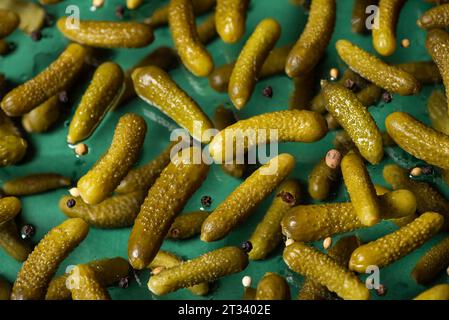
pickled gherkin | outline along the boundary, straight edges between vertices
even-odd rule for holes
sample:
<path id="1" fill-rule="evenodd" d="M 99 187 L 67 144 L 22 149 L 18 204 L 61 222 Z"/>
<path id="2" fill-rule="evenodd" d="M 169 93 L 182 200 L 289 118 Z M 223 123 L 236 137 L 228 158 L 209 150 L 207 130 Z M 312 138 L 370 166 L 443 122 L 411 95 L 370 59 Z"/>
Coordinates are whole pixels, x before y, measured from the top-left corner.
<path id="1" fill-rule="evenodd" d="M 256 291 L 255 300 L 290 300 L 290 289 L 286 280 L 281 276 L 275 273 L 267 272 L 259 282 Z"/>
<path id="2" fill-rule="evenodd" d="M 48 131 L 53 124 L 59 119 L 61 113 L 60 108 L 60 104 L 58 95 L 55 95 L 22 117 L 22 124 L 26 131 L 30 133 L 36 132 L 37 133 L 42 133 Z"/>
<path id="3" fill-rule="evenodd" d="M 102 285 L 94 269 L 87 265 L 77 265 L 71 270 L 71 274 L 67 279 L 71 291 L 73 300 L 112 300 L 107 290 L 104 285 Z"/>
<path id="4" fill-rule="evenodd" d="M 19 199 L 14 197 L 3 197 L 5 198 L 0 198 L 0 225 L 12 219 L 20 212 L 21 208 L 21 203 Z"/>
<path id="5" fill-rule="evenodd" d="M 20 237 L 18 228 L 14 220 L 10 220 L 0 225 L 0 247 L 10 256 L 16 260 L 21 262 L 26 260 L 28 256 L 32 250 L 31 246 Z"/>
<path id="6" fill-rule="evenodd" d="M 22 196 L 36 194 L 45 192 L 63 187 L 67 187 L 71 185 L 71 179 L 62 175 L 54 173 L 38 173 L 10 180 L 4 183 L 2 187 L 3 190 L 6 194 L 14 196 Z"/>
<path id="7" fill-rule="evenodd" d="M 180 215 L 176 217 L 168 232 L 166 237 L 169 239 L 174 239 L 178 240 L 187 239 L 197 235 L 201 233 L 201 227 L 205 219 L 209 216 L 210 212 L 200 211 L 192 212 Z"/>

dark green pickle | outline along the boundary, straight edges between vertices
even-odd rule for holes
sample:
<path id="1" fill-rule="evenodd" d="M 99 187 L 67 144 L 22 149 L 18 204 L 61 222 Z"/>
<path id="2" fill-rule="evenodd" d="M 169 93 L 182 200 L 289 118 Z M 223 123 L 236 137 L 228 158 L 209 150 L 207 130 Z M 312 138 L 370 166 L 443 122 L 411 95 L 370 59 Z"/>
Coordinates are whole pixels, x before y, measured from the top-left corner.
<path id="1" fill-rule="evenodd" d="M 449 265 L 449 237 L 444 238 L 444 239 L 434 246 L 422 256 L 415 266 L 412 272 L 412 276 L 416 282 L 420 284 L 425 285 L 429 283 L 437 277 L 441 271 L 445 270 Z"/>
<path id="2" fill-rule="evenodd" d="M 290 289 L 286 280 L 281 276 L 275 273 L 267 272 L 260 281 L 257 287 L 256 291 L 255 300 L 290 300 Z"/>
<path id="3" fill-rule="evenodd" d="M 21 262 L 26 260 L 29 254 L 32 250 L 31 246 L 26 242 L 20 238 L 19 231 L 17 226 L 13 219 L 0 225 L 0 247 L 9 255 L 16 260 Z"/>
<path id="4" fill-rule="evenodd" d="M 59 174 L 51 173 L 43 173 L 39 174 L 34 174 L 11 180 L 6 182 L 3 186 L 3 190 L 6 194 L 16 196 L 20 196 L 31 195 L 41 193 L 60 188 L 67 187 L 71 185 L 71 179 L 63 176 Z"/>
<path id="5" fill-rule="evenodd" d="M 170 239 L 177 240 L 187 239 L 195 236 L 201 234 L 201 228 L 202 224 L 207 217 L 211 212 L 199 211 L 183 214 L 176 217 L 167 234 L 166 238 Z"/>

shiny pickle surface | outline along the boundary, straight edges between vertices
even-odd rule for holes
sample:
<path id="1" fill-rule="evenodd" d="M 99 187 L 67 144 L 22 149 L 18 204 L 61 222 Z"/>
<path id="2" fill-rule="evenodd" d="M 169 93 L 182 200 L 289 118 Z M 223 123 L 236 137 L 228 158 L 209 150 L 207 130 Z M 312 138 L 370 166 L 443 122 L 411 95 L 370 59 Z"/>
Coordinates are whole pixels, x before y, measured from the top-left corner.
<path id="1" fill-rule="evenodd" d="M 445 169 L 449 169 L 449 160 L 448 156 L 449 152 L 449 136 L 439 132 L 430 127 L 427 126 L 407 113 L 401 112 L 394 112 L 389 115 L 385 121 L 386 128 L 388 133 L 395 142 L 403 149 L 417 158 L 427 162 L 429 164 L 437 166 Z"/>
<path id="2" fill-rule="evenodd" d="M 285 64 L 288 54 L 291 49 L 291 45 L 281 46 L 283 47 L 274 48 L 268 55 L 261 68 L 259 73 L 257 77 L 258 80 L 269 77 L 274 75 L 283 73 L 284 71 Z M 208 77 L 211 88 L 219 92 L 228 92 L 228 87 L 230 78 L 235 65 L 235 61 L 229 64 L 225 64 L 215 69 Z"/>
<path id="3" fill-rule="evenodd" d="M 59 118 L 61 113 L 60 108 L 60 103 L 58 95 L 55 95 L 22 117 L 22 125 L 28 133 L 42 133 L 48 131 L 52 125 L 54 125 Z"/>
<path id="4" fill-rule="evenodd" d="M 449 35 L 446 31 L 438 29 L 431 29 L 427 34 L 426 47 L 431 57 L 438 67 L 440 73 L 443 80 L 443 83 L 446 89 L 446 97 L 449 98 L 449 92 L 447 88 L 449 88 L 449 54 L 447 48 L 449 45 Z"/>
<path id="5" fill-rule="evenodd" d="M 59 203 L 59 207 L 62 212 L 70 218 L 81 218 L 94 227 L 107 229 L 122 228 L 132 226 L 142 203 L 145 197 L 145 193 L 141 191 L 134 191 L 126 194 L 114 195 L 97 204 L 93 205 L 86 204 L 81 198 L 77 198 L 70 196 L 65 196 L 60 199 Z M 68 202 L 70 201 L 75 201 L 75 205 L 73 207 L 69 207 Z"/>
<path id="6" fill-rule="evenodd" d="M 112 300 L 106 288 L 100 281 L 96 273 L 90 266 L 86 265 L 76 265 L 72 270 L 67 280 L 70 285 L 70 289 L 73 300 Z"/>
<path id="7" fill-rule="evenodd" d="M 0 39 L 6 37 L 14 31 L 19 25 L 20 21 L 20 17 L 13 11 L 4 9 L 0 9 Z"/>
<path id="8" fill-rule="evenodd" d="M 283 110 L 254 116 L 245 120 L 241 120 L 223 130 L 215 136 L 209 145 L 209 151 L 213 159 L 219 162 L 233 160 L 236 154 L 239 155 L 249 149 L 259 144 L 278 141 L 279 142 L 301 142 L 308 143 L 317 141 L 323 138 L 327 132 L 327 124 L 323 117 L 319 114 L 311 111 L 303 110 Z M 254 134 L 248 135 L 248 139 L 243 139 L 239 136 L 247 130 L 254 132 Z M 233 150 L 225 150 L 230 139 L 232 139 L 234 146 Z M 277 130 L 277 135 L 273 137 L 267 130 Z M 267 131 L 265 134 L 259 134 L 263 128 Z"/>
<path id="9" fill-rule="evenodd" d="M 424 29 L 430 30 L 431 29 L 444 29 L 449 27 L 449 4 L 441 4 L 443 5 L 436 6 L 423 13 L 421 17 L 417 21 L 418 26 Z"/>
<path id="10" fill-rule="evenodd" d="M 334 28 L 336 16 L 336 4 L 335 0 L 312 0 L 308 20 L 304 30 L 289 55 L 286 63 L 285 70 L 289 77 L 296 77 L 302 74 L 309 73 L 320 61 L 331 38 Z"/>
<path id="11" fill-rule="evenodd" d="M 363 245 L 355 250 L 352 255 L 349 264 L 350 269 L 359 273 L 365 273 L 369 266 L 375 265 L 380 268 L 385 267 L 407 255 L 421 246 L 439 231 L 443 225 L 444 219 L 440 214 L 432 212 L 428 212 L 423 214 L 407 225 L 394 232 L 369 243 Z"/>
<path id="12" fill-rule="evenodd" d="M 229 96 L 235 107 L 240 110 L 247 104 L 251 97 L 260 71 L 270 52 L 274 47 L 281 34 L 281 26 L 276 20 L 269 18 L 263 20 L 258 24 L 241 51 L 233 69 L 229 80 L 228 91 Z"/>
<path id="13" fill-rule="evenodd" d="M 434 187 L 426 182 L 416 181 L 409 178 L 408 171 L 396 165 L 386 165 L 383 170 L 383 176 L 386 182 L 390 184 L 395 189 L 406 189 L 411 191 L 414 195 L 416 199 L 418 213 L 424 213 L 430 211 L 439 213 L 445 217 L 444 230 L 449 230 L 449 201 Z"/>
<path id="14" fill-rule="evenodd" d="M 353 44 L 347 40 L 339 40 L 336 44 L 337 51 L 342 60 L 354 71 L 361 75 L 364 78 L 372 82 L 382 88 L 392 93 L 397 93 L 401 95 L 411 95 L 416 94 L 421 90 L 421 85 L 415 77 L 398 67 L 387 64 L 373 55 Z"/>
<path id="15" fill-rule="evenodd" d="M 213 124 L 214 123 L 216 129 L 220 131 L 235 123 L 237 121 L 236 116 L 232 110 L 228 109 L 223 106 L 220 106 L 215 109 Z M 246 164 L 239 164 L 234 161 L 231 162 L 226 162 L 221 165 L 223 171 L 228 174 L 236 178 L 242 178 L 245 173 L 246 169 Z"/>
<path id="16" fill-rule="evenodd" d="M 137 69 L 133 72 L 132 77 L 135 89 L 138 96 L 146 102 L 154 106 L 172 119 L 178 124 L 184 128 L 197 140 L 204 143 L 208 143 L 211 139 L 204 132 L 213 127 L 211 122 L 207 116 L 193 99 L 173 81 L 167 73 L 158 67 L 152 66 L 146 67 Z M 201 123 L 201 127 L 195 130 L 195 122 Z"/>
<path id="17" fill-rule="evenodd" d="M 16 196 L 22 196 L 36 194 L 41 193 L 60 188 L 67 187 L 71 185 L 71 179 L 62 175 L 54 173 L 41 173 L 37 174 L 33 174 L 11 180 L 8 181 L 3 184 L 2 188 L 5 193 L 9 195 Z"/>
<path id="18" fill-rule="evenodd" d="M 341 169 L 343 177 L 351 202 L 360 221 L 366 226 L 372 226 L 376 224 L 380 221 L 380 207 L 374 186 L 371 180 L 371 178 L 362 158 L 356 153 L 350 152 L 342 158 Z"/>
<path id="19" fill-rule="evenodd" d="M 282 232 L 280 224 L 285 213 L 292 207 L 298 204 L 300 196 L 300 186 L 297 180 L 289 179 L 280 185 L 276 192 L 276 195 L 262 220 L 257 226 L 249 240 L 252 245 L 252 249 L 249 253 L 250 260 L 260 260 L 265 258 L 278 246 L 282 239 Z"/>
<path id="20" fill-rule="evenodd" d="M 447 237 L 435 245 L 422 256 L 417 263 L 414 268 L 412 272 L 412 276 L 417 283 L 424 285 L 429 283 L 435 279 L 439 274 L 449 266 L 449 237 Z"/>
<path id="21" fill-rule="evenodd" d="M 447 284 L 441 284 L 433 287 L 423 292 L 413 299 L 416 300 L 449 300 L 449 285 Z"/>
<path id="22" fill-rule="evenodd" d="M 119 280 L 129 275 L 130 269 L 128 261 L 119 257 L 114 258 L 97 260 L 86 263 L 95 273 L 101 284 L 107 287 L 117 284 Z M 71 291 L 67 287 L 67 279 L 69 276 L 68 272 L 66 274 L 53 278 L 49 284 L 45 298 L 47 300 L 70 300 L 72 295 Z"/>
<path id="23" fill-rule="evenodd" d="M 168 16 L 170 30 L 175 47 L 185 67 L 195 76 L 202 77 L 208 76 L 212 71 L 214 67 L 213 59 L 201 41 L 199 37 L 195 21 L 193 5 L 191 0 L 172 0 L 169 5 Z"/>
<path id="24" fill-rule="evenodd" d="M 193 147 L 184 150 L 175 156 L 167 167 L 166 167 L 150 189 L 146 198 L 135 221 L 128 243 L 128 255 L 131 265 L 136 269 L 143 269 L 151 262 L 159 250 L 162 243 L 178 213 L 182 210 L 185 205 L 194 192 L 199 188 L 206 177 L 210 167 L 201 161 L 201 149 L 197 147 Z"/>
<path id="25" fill-rule="evenodd" d="M 315 205 L 300 205 L 295 207 L 288 211 L 282 220 L 281 224 L 283 234 L 289 238 L 297 241 L 310 242 L 321 240 L 334 235 L 351 231 L 365 227 L 359 219 L 352 204 L 348 203 L 334 203 Z M 386 219 L 394 219 L 411 216 L 416 212 L 416 200 L 413 194 L 407 190 L 396 190 L 396 191 L 380 196 L 379 199 L 381 218 Z"/>
<path id="26" fill-rule="evenodd" d="M 93 132 L 108 111 L 116 105 L 119 101 L 124 89 L 124 74 L 120 66 L 113 62 L 104 62 L 96 70 L 91 81 L 75 111 L 73 118 L 71 119 L 67 137 L 68 144 L 75 144 L 89 137 Z"/>
<path id="27" fill-rule="evenodd" d="M 19 199 L 15 197 L 2 197 L 4 198 L 0 198 L 0 225 L 14 218 L 21 210 L 21 203 Z"/>
<path id="28" fill-rule="evenodd" d="M 123 94 L 121 98 L 121 104 L 128 101 L 136 96 L 136 92 L 133 85 L 132 74 L 136 69 L 152 65 L 160 68 L 163 70 L 168 71 L 174 67 L 178 65 L 178 56 L 175 50 L 169 47 L 162 46 L 156 49 L 146 56 L 135 65 L 126 71 L 124 75 L 125 89 Z"/>
<path id="29" fill-rule="evenodd" d="M 340 265 L 337 261 L 313 248 L 299 242 L 295 242 L 284 249 L 283 256 L 284 261 L 290 269 L 308 278 L 315 282 L 327 287 L 329 291 L 334 292 L 340 297 L 346 300 L 366 300 L 370 299 L 370 293 L 364 284 L 350 271 L 345 267 Z"/>
<path id="30" fill-rule="evenodd" d="M 137 9 L 141 4 L 142 6 L 143 1 L 144 0 L 126 0 L 126 4 L 128 9 L 132 10 Z"/>
<path id="31" fill-rule="evenodd" d="M 183 263 L 183 259 L 180 257 L 170 252 L 166 251 L 160 250 L 148 267 L 153 270 L 157 268 L 170 268 L 178 265 Z M 206 281 L 192 286 L 187 288 L 190 291 L 194 294 L 200 296 L 206 296 L 209 292 L 209 282 Z"/>
<path id="32" fill-rule="evenodd" d="M 169 4 L 156 8 L 150 18 L 145 21 L 152 27 L 159 27 L 168 24 L 168 16 Z M 216 3 L 216 0 L 192 0 L 193 11 L 196 16 L 200 15 L 212 10 Z"/>
<path id="33" fill-rule="evenodd" d="M 215 12 L 216 29 L 222 40 L 226 43 L 232 43 L 236 42 L 241 39 L 245 32 L 246 17 L 249 4 L 250 0 L 217 0 Z"/>
<path id="34" fill-rule="evenodd" d="M 286 280 L 281 276 L 275 273 L 267 272 L 259 282 L 256 291 L 255 300 L 290 300 L 290 289 L 288 284 Z"/>
<path id="35" fill-rule="evenodd" d="M 326 164 L 326 160 L 323 158 L 315 165 L 308 177 L 308 192 L 311 197 L 315 200 L 322 201 L 328 198 L 330 194 L 332 186 L 339 180 L 341 173 L 340 168 L 331 168 Z"/>
<path id="36" fill-rule="evenodd" d="M 170 162 L 170 157 L 171 149 L 175 146 L 176 142 L 172 142 L 159 154 L 155 158 L 139 167 L 130 170 L 117 187 L 115 191 L 120 194 L 125 194 L 130 193 L 136 191 L 140 191 L 146 194 L 148 190 L 156 180 L 162 171 Z"/>
<path id="37" fill-rule="evenodd" d="M 0 225 L 0 247 L 10 256 L 16 260 L 20 262 L 25 261 L 32 250 L 29 244 L 20 238 L 20 233 L 14 220 L 10 220 Z"/>
<path id="38" fill-rule="evenodd" d="M 207 242 L 216 241 L 223 238 L 231 232 L 235 227 L 243 222 L 252 214 L 254 210 L 293 170 L 295 165 L 295 158 L 289 154 L 281 154 L 268 162 L 257 170 L 241 184 L 207 217 L 202 226 L 201 235 L 201 240 Z"/>
<path id="39" fill-rule="evenodd" d="M 70 20 L 72 18 L 62 17 L 57 22 L 57 26 L 61 33 L 67 38 L 72 41 L 92 47 L 107 48 L 140 48 L 149 45 L 154 39 L 153 30 L 147 25 L 142 23 L 132 22 L 98 21 L 78 21 L 78 27 L 73 27 L 74 21 Z"/>
<path id="40" fill-rule="evenodd" d="M 46 19 L 46 12 L 44 8 L 36 3 L 27 1 L 19 0 L 3 0 L 0 4 L 0 8 L 9 10 L 13 11 L 19 15 L 20 19 L 19 29 L 20 29 L 30 35 L 34 32 L 39 31 L 44 27 Z"/>
<path id="41" fill-rule="evenodd" d="M 10 300 L 11 291 L 12 287 L 10 283 L 5 280 L 1 277 L 0 278 L 0 301 L 3 300 Z"/>
<path id="42" fill-rule="evenodd" d="M 77 182 L 77 187 L 84 202 L 88 204 L 97 204 L 106 199 L 120 183 L 123 178 L 125 177 L 140 155 L 146 132 L 147 127 L 144 119 L 136 114 L 129 113 L 122 116 L 119 120 L 114 133 L 110 147 L 106 152 L 82 178 Z"/>
<path id="43" fill-rule="evenodd" d="M 366 107 L 360 103 L 354 93 L 340 85 L 323 81 L 322 84 L 327 109 L 330 113 L 341 125 L 349 135 L 357 147 L 362 156 L 372 164 L 378 164 L 382 159 L 384 154 L 381 134 L 374 120 Z"/>
<path id="44" fill-rule="evenodd" d="M 153 294 L 160 295 L 164 295 L 182 288 L 189 287 L 207 281 L 213 281 L 224 276 L 239 272 L 245 269 L 248 264 L 248 256 L 243 250 L 237 247 L 224 247 L 209 252 L 186 262 L 164 270 L 157 274 L 150 277 L 148 284 L 148 288 Z"/>
<path id="45" fill-rule="evenodd" d="M 350 258 L 352 253 L 356 248 L 360 246 L 360 240 L 355 236 L 348 236 L 340 239 L 328 250 L 328 256 L 335 260 L 339 264 L 344 267 L 347 267 Z M 311 280 L 306 278 L 302 287 L 298 295 L 298 300 L 336 300 L 335 294 L 329 291 L 326 287 Z"/>
<path id="46" fill-rule="evenodd" d="M 50 230 L 34 249 L 22 266 L 18 274 L 14 284 L 11 298 L 14 300 L 27 300 L 44 299 L 49 284 L 59 265 L 79 244 L 87 236 L 88 230 L 88 225 L 81 219 L 76 218 L 67 220 Z"/>
<path id="47" fill-rule="evenodd" d="M 449 135 L 449 114 L 447 110 L 448 106 L 446 99 L 446 97 L 442 91 L 438 90 L 434 90 L 428 99 L 427 106 L 428 114 L 431 121 L 432 127 L 438 131 L 447 135 Z"/>
<path id="48" fill-rule="evenodd" d="M 380 54 L 384 56 L 390 56 L 395 52 L 396 48 L 396 29 L 401 9 L 406 1 L 404 0 L 380 0 L 376 19 L 378 19 L 378 27 L 372 28 L 373 45 L 376 51 Z"/>
<path id="49" fill-rule="evenodd" d="M 372 5 L 377 5 L 379 0 L 355 0 L 354 2 L 351 21 L 352 31 L 356 33 L 363 34 L 368 33 L 368 30 L 366 26 L 366 22 L 368 18 L 368 14 L 366 12 L 368 7 Z"/>
<path id="50" fill-rule="evenodd" d="M 60 56 L 49 66 L 33 78 L 15 88 L 6 95 L 1 102 L 0 105 L 4 112 L 10 116 L 20 116 L 26 114 L 36 107 L 43 103 L 54 95 L 66 89 L 74 81 L 81 71 L 88 51 L 82 46 L 78 44 L 70 44 Z"/>
<path id="51" fill-rule="evenodd" d="M 201 227 L 205 219 L 209 216 L 210 212 L 199 211 L 192 212 L 183 214 L 176 217 L 168 232 L 166 237 L 169 239 L 174 239 L 178 240 L 187 239 L 195 236 L 201 234 Z"/>

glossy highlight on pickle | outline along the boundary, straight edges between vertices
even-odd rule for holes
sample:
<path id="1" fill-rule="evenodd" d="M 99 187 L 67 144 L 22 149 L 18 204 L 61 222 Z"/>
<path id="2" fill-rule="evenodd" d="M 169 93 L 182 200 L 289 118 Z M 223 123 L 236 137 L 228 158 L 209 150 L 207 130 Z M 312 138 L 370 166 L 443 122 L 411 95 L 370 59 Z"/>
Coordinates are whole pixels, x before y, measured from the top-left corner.
<path id="1" fill-rule="evenodd" d="M 377 12 L 377 17 L 379 25 L 377 29 L 375 26 L 372 30 L 373 41 L 373 45 L 377 52 L 383 56 L 387 56 L 391 55 L 395 52 L 396 48 L 396 25 L 399 17 L 400 11 L 406 0 L 379 0 L 379 8 Z"/>
<path id="2" fill-rule="evenodd" d="M 67 187 L 71 185 L 71 179 L 62 175 L 54 173 L 38 173 L 10 180 L 4 183 L 2 187 L 3 190 L 6 194 L 14 196 L 20 196 L 36 194 L 64 187 Z"/>
<path id="3" fill-rule="evenodd" d="M 245 31 L 245 27 L 247 10 L 249 5 L 250 0 L 218 0 L 217 2 L 215 15 L 216 27 L 218 33 L 223 41 L 227 43 L 232 43 L 236 42 L 241 39 Z"/>

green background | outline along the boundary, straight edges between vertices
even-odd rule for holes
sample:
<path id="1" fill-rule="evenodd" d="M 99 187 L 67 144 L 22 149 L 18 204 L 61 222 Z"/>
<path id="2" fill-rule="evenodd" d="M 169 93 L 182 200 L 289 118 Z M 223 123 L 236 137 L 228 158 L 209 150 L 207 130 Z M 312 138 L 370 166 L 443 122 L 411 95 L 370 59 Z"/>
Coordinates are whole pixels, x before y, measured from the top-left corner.
<path id="1" fill-rule="evenodd" d="M 108 147 L 118 118 L 126 112 L 135 112 L 145 117 L 149 127 L 140 163 L 144 163 L 155 157 L 168 143 L 170 130 L 175 124 L 157 110 L 137 98 L 106 116 L 92 137 L 87 140 L 90 153 L 78 159 L 66 143 L 67 125 L 72 113 L 89 81 L 80 81 L 78 88 L 69 94 L 71 99 L 69 115 L 48 133 L 27 136 L 32 150 L 26 161 L 19 165 L 0 169 L 0 182 L 26 174 L 42 172 L 57 172 L 73 177 L 74 181 L 83 175 Z M 141 284 L 134 280 L 128 289 L 114 288 L 110 289 L 113 299 L 240 299 L 243 291 L 240 279 L 245 275 L 251 275 L 254 286 L 265 272 L 272 271 L 279 273 L 287 278 L 294 298 L 303 279 L 287 269 L 279 250 L 267 260 L 250 263 L 245 271 L 219 280 L 211 294 L 205 297 L 196 297 L 185 289 L 162 297 L 156 297 L 149 292 L 146 285 L 149 275 L 147 271 L 139 272 L 137 276 Z M 232 46 L 217 39 L 208 45 L 208 50 L 212 53 L 216 66 L 233 61 L 254 28 L 264 18 L 271 17 L 277 19 L 282 26 L 282 35 L 277 46 L 293 43 L 301 33 L 307 18 L 307 12 L 302 8 L 294 5 L 287 0 L 253 0 L 249 10 L 245 38 Z M 0 57 L 0 70 L 11 82 L 21 83 L 35 75 L 56 58 L 68 43 L 54 26 L 43 30 L 43 40 L 34 43 L 29 36 L 17 31 L 7 39 L 17 44 L 16 51 L 5 57 Z M 58 274 L 62 274 L 67 266 L 107 257 L 127 256 L 127 242 L 130 229 L 110 230 L 91 229 L 87 238 L 60 266 Z M 430 5 L 421 0 L 411 0 L 406 3 L 399 20 L 398 39 L 409 38 L 412 44 L 408 49 L 398 46 L 397 52 L 385 60 L 393 62 L 430 59 L 424 46 L 426 33 L 415 25 L 416 20 Z M 31 223 L 38 229 L 32 241 L 37 242 L 53 227 L 61 223 L 66 217 L 58 210 L 58 200 L 67 190 L 62 190 L 22 198 L 23 206 L 20 223 Z M 388 294 L 380 299 L 411 299 L 426 287 L 416 285 L 410 276 L 410 272 L 420 256 L 440 239 L 441 235 L 428 242 L 420 249 L 381 271 L 381 281 L 388 289 Z M 258 114 L 287 108 L 289 96 L 293 88 L 293 82 L 286 76 L 277 76 L 258 82 L 250 103 L 238 114 L 241 119 Z M 216 248 L 229 245 L 238 245 L 249 237 L 270 203 L 272 196 L 263 203 L 249 220 L 223 240 L 212 243 L 203 243 L 197 238 L 181 242 L 165 241 L 162 248 L 176 253 L 189 259 Z M 328 78 L 328 70 L 332 67 L 338 67 L 342 72 L 345 67 L 336 54 L 334 45 L 338 39 L 346 38 L 372 52 L 371 37 L 352 34 L 350 21 L 353 1 L 339 0 L 337 6 L 337 18 L 336 29 L 320 67 L 321 78 Z M 217 93 L 209 88 L 207 78 L 196 78 L 184 68 L 180 67 L 170 73 L 174 80 L 195 99 L 207 114 L 212 117 L 215 108 L 221 104 L 231 106 L 228 95 Z M 323 140 L 313 144 L 289 143 L 280 145 L 280 152 L 288 152 L 296 156 L 297 162 L 293 176 L 299 179 L 305 191 L 307 176 L 315 163 L 323 157 L 331 145 L 335 132 L 330 132 Z M 209 195 L 213 198 L 212 210 L 241 182 L 222 173 L 220 166 L 211 167 L 207 180 L 186 205 L 184 212 L 200 209 L 202 195 Z M 384 117 L 396 109 L 408 112 L 428 123 L 426 100 L 433 88 L 427 85 L 418 96 L 406 97 L 394 96 L 391 104 L 380 103 L 370 109 L 379 126 L 384 131 Z M 172 45 L 168 27 L 155 30 L 156 40 L 147 48 L 109 50 L 105 52 L 107 57 L 127 69 L 160 45 Z M 81 19 L 116 20 L 115 8 L 126 0 L 107 0 L 104 7 L 94 12 L 90 11 L 90 0 L 70 0 L 46 9 L 57 17 L 64 15 L 66 6 L 70 4 L 78 5 L 81 10 Z M 372 228 L 355 232 L 364 241 L 371 241 L 396 229 L 390 222 L 384 222 Z M 0 274 L 13 282 L 21 265 L 0 250 Z M 155 8 L 168 1 L 146 1 L 137 11 L 126 11 L 124 20 L 142 20 L 150 15 Z M 411 167 L 417 161 L 396 148 L 389 148 L 388 153 L 403 166 Z M 369 167 L 374 182 L 386 185 L 381 175 L 383 165 L 392 161 L 392 157 L 388 157 L 377 167 Z M 332 201 L 348 201 L 345 188 L 341 185 Z M 272 99 L 266 98 L 260 93 L 266 85 L 272 86 L 274 94 Z M 449 196 L 449 189 L 436 177 L 435 182 L 445 194 Z M 447 275 L 442 276 L 437 282 L 448 282 Z M 305 195 L 302 203 L 311 203 Z M 321 243 L 315 243 L 316 247 L 322 249 Z M 379 299 L 374 292 L 373 299 Z"/>

